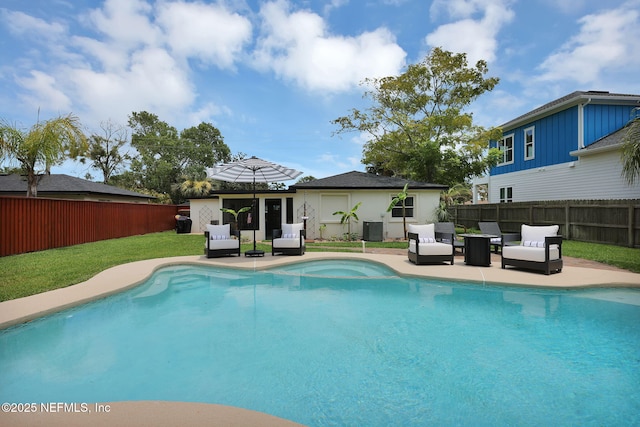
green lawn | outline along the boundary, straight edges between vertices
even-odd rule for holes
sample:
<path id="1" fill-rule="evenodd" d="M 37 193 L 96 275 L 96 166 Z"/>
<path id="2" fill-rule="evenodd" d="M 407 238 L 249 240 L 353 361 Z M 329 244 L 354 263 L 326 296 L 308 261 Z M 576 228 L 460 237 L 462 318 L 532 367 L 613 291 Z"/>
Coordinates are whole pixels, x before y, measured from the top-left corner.
<path id="1" fill-rule="evenodd" d="M 90 243 L 68 247 L 0 258 L 0 301 L 8 300 L 35 294 L 81 282 L 112 266 L 134 261 L 155 258 L 190 255 L 199 255 L 203 253 L 204 239 L 202 235 L 179 234 L 172 231 Z M 598 261 L 640 273 L 640 250 L 615 246 L 566 241 L 563 245 L 563 255 Z M 310 243 L 307 247 L 307 251 L 341 251 L 360 250 L 361 241 L 355 242 L 340 242 Z M 406 248 L 406 242 L 367 242 L 367 248 L 383 247 Z M 270 253 L 270 244 L 258 244 L 258 248 Z M 242 252 L 252 247 L 252 243 L 243 243 Z"/>

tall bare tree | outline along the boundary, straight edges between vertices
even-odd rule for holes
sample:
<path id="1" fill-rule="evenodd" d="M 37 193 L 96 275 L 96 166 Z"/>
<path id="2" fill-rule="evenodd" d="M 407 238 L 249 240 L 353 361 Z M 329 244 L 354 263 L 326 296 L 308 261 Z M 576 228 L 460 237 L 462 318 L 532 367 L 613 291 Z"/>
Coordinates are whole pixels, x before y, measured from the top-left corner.
<path id="1" fill-rule="evenodd" d="M 128 132 L 126 127 L 115 123 L 111 120 L 100 123 L 101 134 L 92 134 L 89 139 L 89 151 L 88 156 L 91 162 L 92 167 L 101 171 L 103 175 L 103 182 L 108 185 L 112 175 L 124 169 L 125 162 L 131 158 L 128 153 L 123 151 L 128 141 Z"/>

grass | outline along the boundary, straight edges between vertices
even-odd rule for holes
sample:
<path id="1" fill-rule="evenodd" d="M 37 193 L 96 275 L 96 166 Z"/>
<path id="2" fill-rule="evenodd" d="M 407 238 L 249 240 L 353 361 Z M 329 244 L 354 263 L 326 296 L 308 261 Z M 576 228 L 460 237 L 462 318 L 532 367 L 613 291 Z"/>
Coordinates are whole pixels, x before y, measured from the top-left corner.
<path id="1" fill-rule="evenodd" d="M 202 235 L 178 234 L 174 232 L 163 232 L 103 241 L 0 258 L 0 301 L 23 297 L 82 282 L 108 268 L 121 264 L 146 259 L 190 255 L 202 255 L 204 240 Z M 640 273 L 640 250 L 615 246 L 571 241 L 566 241 L 563 245 L 563 255 L 597 261 Z M 361 241 L 353 242 L 336 242 L 308 243 L 307 251 L 351 251 L 361 249 Z M 367 242 L 367 248 L 406 248 L 406 242 Z M 257 248 L 270 253 L 270 245 L 258 243 Z M 243 252 L 253 247 L 251 243 L 243 243 L 241 248 Z"/>

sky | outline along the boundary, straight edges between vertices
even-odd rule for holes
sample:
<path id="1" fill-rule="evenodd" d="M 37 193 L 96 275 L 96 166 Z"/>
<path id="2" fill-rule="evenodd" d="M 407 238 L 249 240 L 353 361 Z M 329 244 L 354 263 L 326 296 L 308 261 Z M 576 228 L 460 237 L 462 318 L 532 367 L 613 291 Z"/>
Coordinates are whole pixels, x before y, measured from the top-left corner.
<path id="1" fill-rule="evenodd" d="M 466 54 L 470 65 L 481 59 L 488 61 L 488 77 L 499 77 L 499 84 L 468 107 L 478 125 L 495 127 L 546 103 L 577 90 L 597 90 L 640 95 L 640 0 L 263 0 L 28 0 L 0 0 L 0 119 L 27 129 L 40 120 L 73 113 L 78 116 L 87 134 L 101 134 L 101 123 L 110 122 L 125 126 L 131 112 L 148 111 L 179 130 L 207 122 L 218 128 L 231 152 L 255 156 L 302 171 L 304 176 L 320 178 L 366 168 L 361 162 L 364 136 L 354 133 L 335 135 L 337 127 L 330 121 L 370 105 L 364 97 L 363 79 L 397 75 L 425 58 L 434 47 Z M 88 173 L 101 180 L 100 172 L 73 161 L 50 170 L 83 178 Z"/>

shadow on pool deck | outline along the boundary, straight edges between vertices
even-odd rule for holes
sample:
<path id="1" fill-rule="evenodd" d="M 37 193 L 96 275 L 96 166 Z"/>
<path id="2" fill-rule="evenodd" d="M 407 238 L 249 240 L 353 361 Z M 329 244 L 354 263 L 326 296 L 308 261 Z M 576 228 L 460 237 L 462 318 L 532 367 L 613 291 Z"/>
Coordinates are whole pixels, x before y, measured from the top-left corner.
<path id="1" fill-rule="evenodd" d="M 482 284 L 498 284 L 569 289 L 587 287 L 640 287 L 640 275 L 598 263 L 566 257 L 562 273 L 549 275 L 511 268 L 502 269 L 499 255 L 492 254 L 492 265 L 488 267 L 466 266 L 462 255 L 456 256 L 454 265 L 415 265 L 409 262 L 405 250 L 367 249 L 366 253 L 358 252 L 308 252 L 302 256 L 279 256 L 273 257 L 269 254 L 259 258 L 231 257 L 208 259 L 203 256 L 189 256 L 139 261 L 114 267 L 104 271 L 83 283 L 27 297 L 0 303 L 0 329 L 31 320 L 38 317 L 122 291 L 142 283 L 158 268 L 173 265 L 206 265 L 227 266 L 245 269 L 262 269 L 289 263 L 325 259 L 360 259 L 382 263 L 404 275 L 460 280 Z M 23 426 L 81 426 L 89 424 L 95 427 L 116 425 L 131 426 L 153 425 L 158 426 L 182 425 L 187 426 L 211 425 L 232 426 L 294 426 L 298 424 L 261 413 L 217 405 L 176 402 L 109 402 L 110 413 L 8 413 L 0 412 L 0 425 Z"/>

